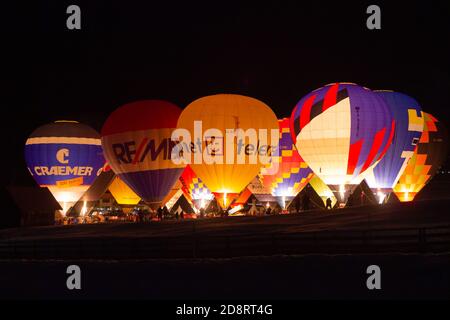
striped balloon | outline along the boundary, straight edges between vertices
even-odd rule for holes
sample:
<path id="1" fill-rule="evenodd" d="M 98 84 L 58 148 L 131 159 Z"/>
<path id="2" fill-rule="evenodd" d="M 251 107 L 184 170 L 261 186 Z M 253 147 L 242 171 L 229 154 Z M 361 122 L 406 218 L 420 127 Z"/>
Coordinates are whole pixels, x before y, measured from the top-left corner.
<path id="1" fill-rule="evenodd" d="M 383 202 L 392 191 L 406 167 L 409 160 L 412 156 L 422 134 L 424 121 L 421 108 L 417 101 L 410 97 L 401 93 L 390 91 L 374 91 L 384 99 L 392 113 L 395 123 L 394 135 L 391 146 L 383 158 L 379 161 L 366 178 L 367 183 L 372 190 L 380 196 L 379 202 Z"/>
<path id="2" fill-rule="evenodd" d="M 341 203 L 345 202 L 349 194 L 356 186 L 357 182 L 367 169 L 383 158 L 391 143 L 395 125 L 388 107 L 382 97 L 368 89 L 354 84 L 344 83 L 334 83 L 311 92 L 299 101 L 292 113 L 290 123 L 292 137 L 299 153 L 316 175 L 328 185 L 339 199 Z"/>
<path id="3" fill-rule="evenodd" d="M 30 135 L 25 144 L 25 159 L 30 173 L 39 186 L 48 188 L 55 198 L 61 204 L 64 213 L 78 200 L 94 181 L 101 171 L 105 161 L 102 152 L 100 136 L 95 130 L 86 125 L 73 121 L 57 121 L 38 128 Z"/>
<path id="4" fill-rule="evenodd" d="M 172 149 L 176 145 L 171 139 L 172 130 L 175 129 L 181 109 L 172 103 L 160 100 L 145 100 L 127 104 L 115 110 L 107 119 L 102 129 L 102 145 L 106 159 L 114 172 L 138 195 L 149 205 L 155 208 L 161 205 L 162 201 L 176 182 L 184 169 L 184 165 L 176 164 L 171 160 Z"/>

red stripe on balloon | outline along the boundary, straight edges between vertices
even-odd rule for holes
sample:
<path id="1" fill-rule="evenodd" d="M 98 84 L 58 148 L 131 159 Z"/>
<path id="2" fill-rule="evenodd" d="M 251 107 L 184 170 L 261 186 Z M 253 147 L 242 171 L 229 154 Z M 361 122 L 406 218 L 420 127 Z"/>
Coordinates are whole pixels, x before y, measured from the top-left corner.
<path id="1" fill-rule="evenodd" d="M 377 132 L 375 136 L 373 144 L 365 163 L 364 164 L 360 172 L 361 173 L 367 169 L 372 163 L 372 162 L 379 150 L 386 132 L 386 127 L 384 127 L 384 128 Z"/>
<path id="2" fill-rule="evenodd" d="M 356 167 L 360 153 L 362 147 L 363 139 L 361 139 L 355 143 L 350 145 L 349 155 L 347 171 L 347 174 L 352 175 Z"/>
<path id="3" fill-rule="evenodd" d="M 299 121 L 300 119 L 300 130 L 310 122 L 310 114 L 312 106 L 316 97 L 316 95 L 313 95 L 307 99 L 304 103 L 301 109 L 300 114 Z"/>
<path id="4" fill-rule="evenodd" d="M 337 100 L 337 94 L 339 86 L 339 84 L 337 83 L 333 85 L 329 88 L 329 89 L 325 95 L 323 104 L 322 108 L 322 112 L 326 110 L 330 107 L 335 105 Z"/>
<path id="5" fill-rule="evenodd" d="M 143 100 L 126 104 L 115 110 L 108 118 L 102 128 L 102 136 L 116 134 L 125 132 L 166 128 L 176 128 L 181 109 L 172 103 L 161 100 Z"/>
<path id="6" fill-rule="evenodd" d="M 144 147 L 147 143 L 148 142 L 148 138 L 144 138 L 141 142 L 137 150 L 134 158 L 132 164 L 136 164 L 137 163 L 140 156 Z"/>
<path id="7" fill-rule="evenodd" d="M 395 130 L 395 120 L 393 120 L 391 126 L 391 130 L 390 135 L 386 144 L 383 150 L 380 154 L 380 155 L 377 160 L 383 159 L 382 158 L 385 154 L 389 148 L 390 144 L 391 145 Z"/>

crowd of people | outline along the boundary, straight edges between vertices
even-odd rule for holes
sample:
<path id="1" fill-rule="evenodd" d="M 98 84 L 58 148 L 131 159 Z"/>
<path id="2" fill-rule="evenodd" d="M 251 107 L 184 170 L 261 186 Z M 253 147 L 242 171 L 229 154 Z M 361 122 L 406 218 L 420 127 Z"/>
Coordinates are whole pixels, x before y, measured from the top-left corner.
<path id="1" fill-rule="evenodd" d="M 199 209 L 196 214 L 187 214 L 180 206 L 175 210 L 170 211 L 165 205 L 154 210 L 150 208 L 133 209 L 132 211 L 125 213 L 121 209 L 109 210 L 95 210 L 86 215 L 74 216 L 65 216 L 58 212 L 55 217 L 55 223 L 61 225 L 84 224 L 112 222 L 132 222 L 136 223 L 167 220 L 182 220 L 186 218 L 192 218 L 201 219 L 209 217 L 221 217 L 228 216 L 228 211 L 218 209 L 217 212 L 208 212 L 203 208 Z M 257 216 L 274 215 L 284 213 L 298 213 L 312 209 L 317 206 L 306 193 L 296 199 L 289 211 L 283 210 L 278 206 L 270 206 L 268 202 L 266 206 L 256 205 L 256 201 L 245 211 L 240 211 L 241 215 Z M 331 197 L 325 200 L 325 208 L 329 210 L 333 209 Z M 366 194 L 362 192 L 358 200 L 363 205 L 366 201 Z M 349 197 L 347 206 L 353 206 L 353 197 Z"/>

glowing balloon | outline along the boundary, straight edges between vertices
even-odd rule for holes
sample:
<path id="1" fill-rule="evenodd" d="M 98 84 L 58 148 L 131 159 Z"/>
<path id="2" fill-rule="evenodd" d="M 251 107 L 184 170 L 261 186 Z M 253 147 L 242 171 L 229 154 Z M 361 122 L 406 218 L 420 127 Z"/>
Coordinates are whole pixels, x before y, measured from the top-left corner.
<path id="1" fill-rule="evenodd" d="M 238 198 L 236 198 L 234 202 L 231 205 L 232 209 L 233 208 L 240 206 L 242 209 L 247 203 L 252 194 L 252 192 L 247 188 L 245 188 L 241 193 Z"/>
<path id="2" fill-rule="evenodd" d="M 216 196 L 219 204 L 224 208 L 228 206 L 257 174 L 263 165 L 261 158 L 265 157 L 269 158 L 278 141 L 278 123 L 275 115 L 269 106 L 256 99 L 244 96 L 231 94 L 219 94 L 201 98 L 188 105 L 183 111 L 178 122 L 178 128 L 184 128 L 190 135 L 190 148 L 185 151 L 185 155 L 190 157 L 190 166 L 196 174 Z"/>
<path id="3" fill-rule="evenodd" d="M 117 175 L 113 180 L 109 187 L 109 190 L 115 199 L 118 204 L 125 205 L 135 205 L 139 203 L 141 199 L 140 198 L 130 187 L 128 187 Z"/>
<path id="4" fill-rule="evenodd" d="M 382 159 L 378 162 L 367 176 L 366 180 L 369 186 L 376 195 L 378 195 L 380 204 L 387 198 L 398 181 L 406 166 L 409 160 L 412 156 L 422 134 L 424 121 L 421 108 L 417 101 L 410 97 L 404 94 L 391 91 L 374 91 L 385 100 L 393 116 L 395 123 L 395 128 L 393 134 L 392 144 Z"/>
<path id="5" fill-rule="evenodd" d="M 324 204 L 325 207 L 326 205 L 326 201 L 329 197 L 330 198 L 332 202 L 332 207 L 334 207 L 337 201 L 337 199 L 334 195 L 332 191 L 320 178 L 315 175 L 314 175 L 309 182 L 309 183 L 314 190 L 321 198 Z"/>
<path id="6" fill-rule="evenodd" d="M 169 212 L 183 194 L 183 191 L 181 190 L 182 186 L 181 182 L 178 180 L 165 197 L 162 201 L 162 206 L 166 206 L 168 208 Z M 190 203 L 189 199 L 188 202 Z"/>
<path id="7" fill-rule="evenodd" d="M 39 186 L 48 188 L 55 198 L 61 205 L 64 214 L 73 205 L 78 201 L 102 170 L 104 159 L 102 152 L 100 136 L 95 130 L 86 125 L 73 121 L 57 121 L 38 128 L 30 135 L 25 144 L 25 158 L 27 165 L 29 171 Z"/>
<path id="8" fill-rule="evenodd" d="M 410 159 L 398 182 L 394 188 L 394 192 L 400 201 L 404 202 L 408 201 L 412 201 L 415 197 L 431 179 L 436 173 L 439 168 L 445 161 L 447 153 L 448 134 L 446 129 L 443 124 L 430 114 L 423 112 L 424 118 L 424 126 L 422 135 L 412 157 Z"/>
<path id="9" fill-rule="evenodd" d="M 262 203 L 271 202 L 277 202 L 277 201 L 276 197 L 272 195 L 269 186 L 266 185 L 262 183 L 262 179 L 261 175 L 259 175 L 253 179 L 252 180 L 248 185 L 247 187 L 257 200 Z"/>
<path id="10" fill-rule="evenodd" d="M 383 158 L 391 143 L 394 123 L 388 107 L 381 96 L 368 89 L 354 84 L 342 83 L 335 83 L 323 87 L 312 92 L 300 100 L 294 109 L 290 119 L 291 132 L 299 154 L 318 177 L 331 188 L 335 196 L 339 198 L 341 203 L 345 202 L 349 194 L 356 186 L 356 181 L 371 166 Z"/>
<path id="11" fill-rule="evenodd" d="M 157 208 L 176 182 L 184 169 L 185 165 L 174 163 L 171 158 L 173 148 L 175 144 L 171 139 L 172 130 L 175 129 L 181 110 L 172 103 L 160 100 L 145 100 L 127 104 L 115 110 L 107 119 L 102 129 L 102 145 L 106 159 L 114 172 L 137 194 L 149 205 Z"/>
<path id="12" fill-rule="evenodd" d="M 288 117 L 279 121 L 280 138 L 279 143 L 279 152 L 272 158 L 275 165 L 261 169 L 261 182 L 269 189 L 271 194 L 275 196 L 280 206 L 284 209 L 288 206 L 290 201 L 306 186 L 314 174 L 298 153 L 295 147 L 291 136 Z"/>
<path id="13" fill-rule="evenodd" d="M 214 196 L 200 178 L 199 179 L 189 165 L 188 165 L 183 172 L 180 178 L 183 193 L 189 197 L 194 204 L 197 209 L 206 208 L 214 197 Z"/>

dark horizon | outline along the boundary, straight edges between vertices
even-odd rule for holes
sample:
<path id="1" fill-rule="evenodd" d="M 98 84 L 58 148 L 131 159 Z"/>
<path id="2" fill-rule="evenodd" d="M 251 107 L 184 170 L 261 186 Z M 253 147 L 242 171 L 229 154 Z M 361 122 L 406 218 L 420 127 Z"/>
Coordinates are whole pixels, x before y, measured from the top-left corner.
<path id="1" fill-rule="evenodd" d="M 352 5 L 332 2 L 251 4 L 177 4 L 88 2 L 76 1 L 82 12 L 82 28 L 79 32 L 66 30 L 66 8 L 71 2 L 42 1 L 31 8 L 6 9 L 5 26 L 1 31 L 7 50 L 5 59 L 3 89 L 7 96 L 3 100 L 3 109 L 8 115 L 5 135 L 7 139 L 6 184 L 32 184 L 23 159 L 23 145 L 28 135 L 39 126 L 58 119 L 77 120 L 87 124 L 99 131 L 109 113 L 121 105 L 135 100 L 156 98 L 168 100 L 182 107 L 199 97 L 217 93 L 237 93 L 254 97 L 268 104 L 280 118 L 289 116 L 296 103 L 309 92 L 331 82 L 353 82 L 374 89 L 390 89 L 408 94 L 418 100 L 424 110 L 432 114 L 448 126 L 449 110 L 446 104 L 450 86 L 450 47 L 448 41 L 450 33 L 450 4 L 432 2 L 425 5 L 419 2 L 394 3 L 378 3 L 382 12 L 382 30 L 367 30 L 366 23 L 368 2 Z"/>

